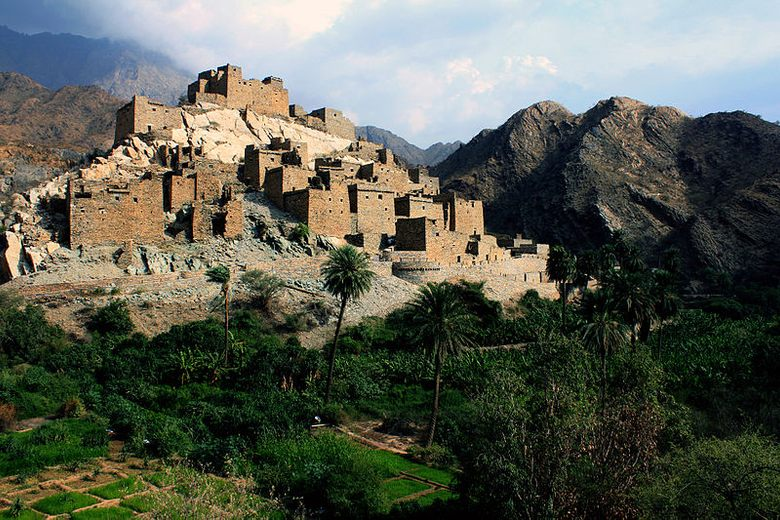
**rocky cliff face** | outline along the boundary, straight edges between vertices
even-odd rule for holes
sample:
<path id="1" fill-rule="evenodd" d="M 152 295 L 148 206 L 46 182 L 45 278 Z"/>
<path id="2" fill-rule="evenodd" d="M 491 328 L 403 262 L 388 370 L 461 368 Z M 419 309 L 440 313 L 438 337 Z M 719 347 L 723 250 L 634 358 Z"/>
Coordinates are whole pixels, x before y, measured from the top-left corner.
<path id="1" fill-rule="evenodd" d="M 79 151 L 90 151 L 96 148 L 104 150 L 112 146 L 116 111 L 124 102 L 98 87 L 67 86 L 53 92 L 22 74 L 0 72 L 0 142 L 9 142 L 44 145 L 50 147 L 73 149 Z"/>
<path id="2" fill-rule="evenodd" d="M 68 34 L 58 34 L 44 33 L 29 35 L 16 32 L 0 25 L 0 70 L 17 72 L 29 76 L 49 89 L 58 89 L 66 85 L 98 85 L 116 97 L 127 100 L 135 94 L 141 94 L 175 105 L 180 95 L 186 92 L 189 75 L 175 67 L 170 59 L 160 54 L 143 49 L 131 43 L 89 38 Z"/>
<path id="3" fill-rule="evenodd" d="M 379 144 L 381 144 L 390 149 L 398 156 L 410 165 L 423 165 L 432 166 L 438 164 L 450 155 L 463 144 L 459 141 L 448 143 L 436 143 L 424 149 L 410 143 L 401 137 L 387 130 L 372 126 L 362 126 L 356 128 L 356 133 L 357 137 Z"/>
<path id="4" fill-rule="evenodd" d="M 653 107 L 628 98 L 612 98 L 599 103 L 585 114 L 575 115 L 554 102 L 541 102 L 518 112 L 497 130 L 485 130 L 435 168 L 444 188 L 485 200 L 486 225 L 493 231 L 524 234 L 543 242 L 560 243 L 577 250 L 595 247 L 606 241 L 614 229 L 622 229 L 646 251 L 650 262 L 666 247 L 675 246 L 682 250 L 688 271 L 695 274 L 705 267 L 724 270 L 741 277 L 764 278 L 780 276 L 780 243 L 772 236 L 780 224 L 780 127 L 743 112 L 713 114 L 692 119 L 673 107 Z"/>

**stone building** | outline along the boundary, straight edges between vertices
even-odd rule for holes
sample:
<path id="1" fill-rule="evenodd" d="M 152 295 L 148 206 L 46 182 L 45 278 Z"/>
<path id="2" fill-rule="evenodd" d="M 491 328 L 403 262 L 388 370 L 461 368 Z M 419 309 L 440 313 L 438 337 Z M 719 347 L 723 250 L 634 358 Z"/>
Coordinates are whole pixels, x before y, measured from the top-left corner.
<path id="1" fill-rule="evenodd" d="M 188 86 L 188 101 L 193 104 L 201 102 L 210 103 L 237 109 L 250 109 L 259 114 L 287 116 L 289 109 L 289 95 L 280 78 L 272 77 L 267 77 L 261 81 L 254 79 L 244 79 L 241 67 L 227 64 L 214 70 L 200 72 L 197 80 Z"/>
<path id="2" fill-rule="evenodd" d="M 71 179 L 68 184 L 67 197 L 68 246 L 72 249 L 81 246 L 90 246 L 104 244 L 119 244 L 129 241 L 144 243 L 158 243 L 164 239 L 164 222 L 162 176 L 150 173 L 140 178 L 115 180 L 105 180 Z"/>
<path id="3" fill-rule="evenodd" d="M 182 218 L 185 222 L 186 238 L 196 241 L 218 236 L 230 239 L 241 238 L 244 225 L 242 185 L 238 182 L 235 165 L 200 160 L 185 163 L 186 167 L 167 171 L 148 172 L 138 177 L 98 179 L 72 178 L 69 182 L 67 191 L 68 241 L 70 247 L 118 244 L 129 242 L 156 244 L 175 238 L 182 228 L 176 226 Z"/>
<path id="4" fill-rule="evenodd" d="M 167 133 L 183 127 L 182 108 L 169 106 L 143 96 L 135 95 L 130 102 L 119 108 L 116 115 L 115 138 L 115 143 L 119 143 L 131 134 L 137 134 L 150 133 L 156 131 L 163 131 Z"/>
<path id="5" fill-rule="evenodd" d="M 325 107 L 312 111 L 306 118 L 306 124 L 316 129 L 354 141 L 355 139 L 355 126 L 341 111 L 331 108 Z"/>
<path id="6" fill-rule="evenodd" d="M 93 180 L 76 177 L 69 182 L 67 198 L 70 247 L 104 244 L 149 243 L 186 239 L 199 242 L 217 236 L 230 239 L 243 237 L 244 223 L 243 190 L 263 190 L 267 199 L 309 226 L 314 233 L 340 237 L 391 263 L 393 273 L 415 282 L 487 276 L 517 284 L 546 283 L 544 267 L 549 247 L 520 237 L 499 239 L 485 233 L 482 201 L 465 199 L 453 193 L 440 193 L 439 180 L 422 167 L 407 168 L 389 149 L 379 144 L 356 140 L 354 124 L 340 111 L 326 107 L 307 113 L 301 105 L 291 105 L 281 79 L 270 77 L 263 80 L 243 79 L 241 68 L 229 64 L 203 73 L 188 88 L 189 103 L 208 103 L 239 110 L 245 119 L 250 111 L 290 120 L 352 141 L 348 148 L 328 156 L 310 154 L 307 143 L 274 134 L 267 145 L 251 144 L 245 147 L 243 166 L 205 160 L 199 147 L 165 144 L 158 149 L 150 167 L 144 174 L 113 171 L 109 179 Z M 205 111 L 197 107 L 169 107 L 139 95 L 117 112 L 116 141 L 138 133 L 169 138 L 191 118 Z"/>
<path id="7" fill-rule="evenodd" d="M 471 235 L 484 235 L 484 219 L 482 202 L 477 200 L 467 200 L 460 198 L 456 193 L 448 193 L 435 196 L 434 200 L 442 204 L 444 212 L 444 224 L 445 228 L 451 231 Z"/>

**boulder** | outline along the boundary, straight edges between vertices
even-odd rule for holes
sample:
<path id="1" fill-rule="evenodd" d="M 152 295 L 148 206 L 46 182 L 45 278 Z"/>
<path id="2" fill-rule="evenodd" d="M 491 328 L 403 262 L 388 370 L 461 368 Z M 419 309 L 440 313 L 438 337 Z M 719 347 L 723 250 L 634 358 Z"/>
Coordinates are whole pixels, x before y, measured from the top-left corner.
<path id="1" fill-rule="evenodd" d="M 25 270 L 21 237 L 15 233 L 6 230 L 0 237 L 0 273 L 3 279 L 9 280 L 25 274 Z"/>

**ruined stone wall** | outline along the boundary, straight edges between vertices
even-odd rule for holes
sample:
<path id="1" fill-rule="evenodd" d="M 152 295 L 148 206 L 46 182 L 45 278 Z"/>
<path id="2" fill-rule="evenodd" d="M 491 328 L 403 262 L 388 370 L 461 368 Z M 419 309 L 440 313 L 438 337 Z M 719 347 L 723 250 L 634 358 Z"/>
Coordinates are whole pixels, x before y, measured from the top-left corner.
<path id="1" fill-rule="evenodd" d="M 261 81 L 254 79 L 244 79 L 241 68 L 230 64 L 220 67 L 215 71 L 205 71 L 200 73 L 197 81 L 188 86 L 188 99 L 191 103 L 202 102 L 214 103 L 231 108 L 241 109 L 250 108 L 258 114 L 287 116 L 289 112 L 289 96 L 280 79 L 269 77 Z"/>
<path id="2" fill-rule="evenodd" d="M 210 204 L 218 201 L 225 195 L 225 186 L 238 186 L 237 181 L 237 173 L 235 165 L 212 161 L 200 161 L 195 163 L 195 198 Z"/>
<path id="3" fill-rule="evenodd" d="M 392 235 L 395 231 L 395 215 L 394 192 L 386 189 L 370 187 L 363 187 L 359 185 L 350 185 L 348 189 L 349 197 L 349 211 L 357 215 L 357 226 L 355 232 L 360 233 L 372 233 Z"/>
<path id="4" fill-rule="evenodd" d="M 438 177 L 431 177 L 428 173 L 428 169 L 421 167 L 417 167 L 409 169 L 409 177 L 411 182 L 415 184 L 414 190 L 425 195 L 435 196 L 440 194 L 440 185 Z"/>
<path id="5" fill-rule="evenodd" d="M 289 116 L 295 118 L 305 118 L 307 114 L 303 106 L 296 104 L 290 104 L 289 107 Z"/>
<path id="6" fill-rule="evenodd" d="M 168 106 L 145 97 L 136 95 L 130 102 L 118 110 L 115 133 L 115 144 L 119 142 L 132 133 L 142 133 L 183 128 L 182 108 Z"/>
<path id="7" fill-rule="evenodd" d="M 309 170 L 292 166 L 284 166 L 276 168 L 270 169 L 266 172 L 265 187 L 265 193 L 268 199 L 280 208 L 289 211 L 285 206 L 285 199 L 284 194 L 290 192 L 303 189 L 309 186 L 309 179 L 313 173 Z"/>
<path id="8" fill-rule="evenodd" d="M 234 196 L 236 197 L 226 202 L 222 209 L 226 214 L 225 219 L 225 230 L 223 236 L 227 239 L 239 239 L 243 237 L 244 227 L 243 196 Z"/>
<path id="9" fill-rule="evenodd" d="M 135 96 L 133 100 L 119 108 L 116 113 L 115 136 L 114 144 L 118 144 L 129 135 L 135 132 L 135 117 L 134 110 Z"/>
<path id="10" fill-rule="evenodd" d="M 162 177 L 150 174 L 149 178 L 125 180 L 118 182 L 108 182 L 104 180 L 89 181 L 82 179 L 72 179 L 69 184 L 67 201 L 68 209 L 69 247 L 88 246 L 102 244 L 119 244 L 130 240 L 141 243 L 155 243 L 164 240 L 163 196 Z"/>
<path id="11" fill-rule="evenodd" d="M 425 197 L 418 197 L 410 195 L 403 195 L 405 196 L 395 198 L 395 212 L 397 217 L 415 218 L 422 217 L 426 217 L 442 221 L 444 216 L 442 203 L 436 202 L 431 198 Z"/>
<path id="12" fill-rule="evenodd" d="M 269 169 L 276 168 L 282 165 L 283 161 L 283 151 L 263 150 L 254 145 L 248 145 L 245 150 L 245 156 L 243 176 L 243 182 L 257 189 L 264 188 L 266 174 Z"/>
<path id="13" fill-rule="evenodd" d="M 186 204 L 188 204 L 195 200 L 196 184 L 196 179 L 194 174 L 172 174 L 167 179 L 166 186 L 167 194 L 165 194 L 166 206 L 166 211 L 178 212 Z"/>
<path id="14" fill-rule="evenodd" d="M 202 241 L 207 240 L 213 236 L 212 225 L 212 211 L 210 206 L 197 200 L 192 203 L 192 210 L 190 236 L 191 240 L 196 241 Z"/>
<path id="15" fill-rule="evenodd" d="M 334 109 L 325 107 L 311 112 L 307 118 L 307 124 L 315 128 L 320 129 L 328 133 L 349 139 L 355 141 L 355 126 L 349 119 L 344 116 L 342 112 Z M 320 121 L 321 125 L 316 122 Z"/>
<path id="16" fill-rule="evenodd" d="M 472 248 L 469 252 L 473 254 L 478 262 L 494 262 L 507 260 L 511 258 L 510 251 L 499 246 L 496 238 L 491 235 L 482 235 L 472 242 Z"/>

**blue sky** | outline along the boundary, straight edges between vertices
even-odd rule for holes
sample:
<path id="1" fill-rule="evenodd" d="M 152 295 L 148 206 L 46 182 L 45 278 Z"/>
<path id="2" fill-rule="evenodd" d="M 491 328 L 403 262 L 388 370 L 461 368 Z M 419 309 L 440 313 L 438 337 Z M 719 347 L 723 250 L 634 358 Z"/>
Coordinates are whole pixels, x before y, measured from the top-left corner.
<path id="1" fill-rule="evenodd" d="M 229 62 L 242 65 L 247 76 L 275 75 L 284 78 L 292 101 L 311 109 L 326 105 L 342 109 L 359 124 L 371 124 L 391 130 L 424 147 L 436 141 L 468 140 L 481 129 L 498 126 L 519 109 L 540 100 L 552 99 L 579 113 L 611 95 L 625 95 L 656 105 L 673 105 L 694 116 L 716 111 L 747 110 L 771 121 L 780 120 L 780 0 L 709 1 L 699 0 L 546 0 L 283 0 L 123 0 L 6 0 L 0 22 L 22 32 L 68 32 L 90 36 L 132 40 L 171 56 L 184 70 L 199 71 Z"/>

